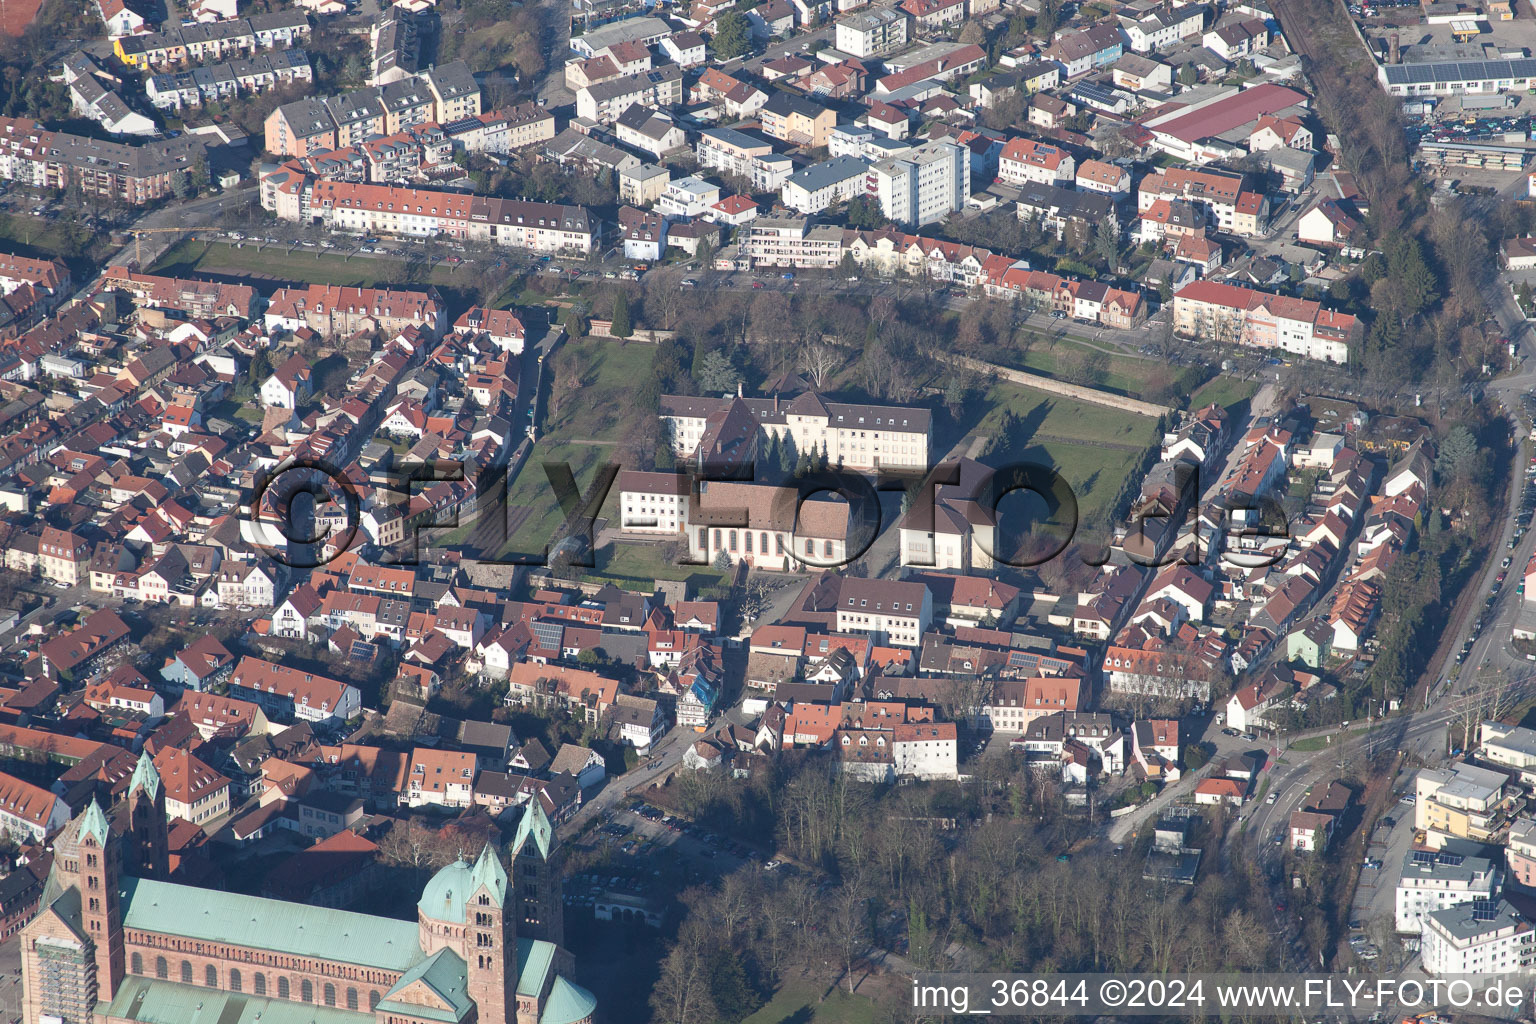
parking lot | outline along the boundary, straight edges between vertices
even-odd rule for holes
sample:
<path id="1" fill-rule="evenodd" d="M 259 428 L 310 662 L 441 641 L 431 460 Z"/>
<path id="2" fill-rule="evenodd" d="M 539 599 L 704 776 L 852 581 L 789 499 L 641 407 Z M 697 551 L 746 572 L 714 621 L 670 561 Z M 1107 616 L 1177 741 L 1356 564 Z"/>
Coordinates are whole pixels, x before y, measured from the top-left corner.
<path id="1" fill-rule="evenodd" d="M 1409 956 L 1397 938 L 1395 929 L 1396 891 L 1403 860 L 1412 844 L 1414 807 L 1406 795 L 1379 818 L 1366 846 L 1361 872 L 1351 908 L 1349 944 L 1361 960 L 1381 970 L 1399 970 Z"/>
<path id="2" fill-rule="evenodd" d="M 779 862 L 767 860 L 764 854 L 680 817 L 670 815 L 657 808 L 642 804 L 637 808 L 619 810 L 593 828 L 584 841 L 594 849 L 609 854 L 591 868 L 567 878 L 564 900 L 569 908 L 591 910 L 594 904 L 615 896 L 621 899 L 670 901 L 674 893 L 658 891 L 680 873 L 682 884 L 696 884 L 716 875 L 730 873 L 749 863 L 761 864 L 770 871 L 781 868 Z"/>

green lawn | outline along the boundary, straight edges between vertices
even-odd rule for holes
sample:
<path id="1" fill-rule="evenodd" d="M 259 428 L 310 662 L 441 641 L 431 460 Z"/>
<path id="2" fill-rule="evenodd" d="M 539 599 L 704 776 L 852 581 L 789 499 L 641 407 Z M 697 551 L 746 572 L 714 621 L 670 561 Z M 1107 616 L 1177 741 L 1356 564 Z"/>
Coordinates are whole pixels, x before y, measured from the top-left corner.
<path id="1" fill-rule="evenodd" d="M 284 247 L 268 246 L 258 251 L 254 244 L 236 245 L 183 240 L 169 250 L 151 266 L 150 272 L 170 275 L 207 274 L 285 282 L 311 283 L 355 287 L 392 286 L 406 288 L 430 284 L 442 287 L 472 287 L 476 272 L 463 265 L 456 270 L 445 265 L 437 265 L 423 278 L 409 281 L 405 261 L 359 256 L 349 258 L 335 250 L 299 249 L 290 254 Z"/>
<path id="2" fill-rule="evenodd" d="M 666 556 L 667 544 L 615 543 L 599 550 L 596 560 L 598 564 L 593 575 L 622 580 L 649 582 L 657 579 L 674 580 L 693 580 L 696 593 L 717 584 L 725 577 L 708 565 L 679 564 Z"/>
<path id="3" fill-rule="evenodd" d="M 1256 382 L 1243 380 L 1225 375 L 1218 375 L 1191 395 L 1189 406 L 1190 410 L 1196 410 L 1213 403 L 1229 409 L 1249 399 L 1257 390 L 1258 386 Z"/>
<path id="4" fill-rule="evenodd" d="M 561 346 L 556 359 L 576 358 L 584 367 L 582 388 L 563 397 L 558 415 L 551 415 L 541 427 L 542 432 L 553 438 L 623 442 L 633 437 L 638 424 L 637 412 L 630 397 L 632 389 L 649 374 L 655 347 L 642 343 L 622 343 L 607 339 L 588 338 Z"/>
<path id="5" fill-rule="evenodd" d="M 1313 752 L 1322 750 L 1329 746 L 1362 735 L 1367 731 L 1366 727 L 1358 727 L 1345 733 L 1337 733 L 1314 736 L 1301 739 L 1289 744 L 1288 750 L 1299 752 Z"/>
<path id="6" fill-rule="evenodd" d="M 1036 389 L 999 380 L 989 389 L 983 404 L 986 410 L 975 429 L 984 434 L 995 428 L 1004 410 L 1008 409 L 1029 421 L 1035 432 L 1087 443 L 1108 443 L 1141 447 L 1154 443 L 1157 425 L 1153 419 L 1134 413 L 1082 402 Z"/>
<path id="7" fill-rule="evenodd" d="M 822 1002 L 817 1001 L 824 989 L 810 983 L 793 983 L 783 986 L 769 1003 L 743 1020 L 742 1024 L 873 1024 L 877 1019 L 881 1019 L 877 1005 L 871 1000 L 861 995 L 850 995 L 842 988 L 837 989 Z"/>
<path id="8" fill-rule="evenodd" d="M 1126 480 L 1137 469 L 1147 448 L 1158 442 L 1156 422 L 1144 416 L 1085 403 L 999 380 L 986 394 L 986 410 L 975 429 L 980 435 L 993 435 L 1006 409 L 1024 420 L 1030 432 L 1024 458 L 1053 465 L 1074 490 L 1082 519 L 1092 518 L 1114 502 Z"/>

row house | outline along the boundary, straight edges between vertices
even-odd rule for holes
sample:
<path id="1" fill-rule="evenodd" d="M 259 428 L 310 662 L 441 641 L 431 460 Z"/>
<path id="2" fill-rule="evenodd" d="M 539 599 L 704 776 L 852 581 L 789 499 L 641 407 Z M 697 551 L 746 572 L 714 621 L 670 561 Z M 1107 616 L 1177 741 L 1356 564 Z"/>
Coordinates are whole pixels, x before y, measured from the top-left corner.
<path id="1" fill-rule="evenodd" d="M 291 163 L 263 177 L 262 204 L 283 220 L 318 225 L 337 231 L 360 235 L 376 233 L 419 238 L 439 235 L 544 253 L 589 253 L 594 245 L 596 226 L 587 209 L 580 207 L 390 186 L 313 179 Z"/>
<path id="2" fill-rule="evenodd" d="M 1067 315 L 1122 329 L 1139 326 L 1148 316 L 1148 303 L 1139 291 L 1112 287 L 1098 281 L 1081 281 L 1046 272 L 1032 270 L 1021 261 L 1012 261 L 1008 257 L 996 256 L 988 259 L 983 269 L 981 287 L 990 296 L 1009 299 L 1034 308 L 1059 311 Z"/>
<path id="3" fill-rule="evenodd" d="M 229 99 L 244 94 L 254 94 L 300 82 L 313 82 L 313 72 L 307 56 L 301 49 L 271 54 L 258 54 L 252 57 L 177 73 L 164 73 L 151 76 L 145 84 L 145 92 L 152 105 L 159 109 L 177 110 Z"/>
<path id="4" fill-rule="evenodd" d="M 1228 344 L 1265 349 L 1278 349 L 1308 358 L 1340 364 L 1347 363 L 1351 348 L 1359 343 L 1362 327 L 1354 316 L 1325 310 L 1319 302 L 1269 294 L 1238 286 L 1208 281 L 1194 281 L 1174 295 L 1174 329 L 1182 335 Z"/>
<path id="5" fill-rule="evenodd" d="M 311 37 L 311 25 L 303 11 L 281 10 L 208 24 L 184 25 L 161 32 L 138 33 L 114 38 L 112 48 L 117 57 L 128 67 L 149 69 L 217 60 L 231 55 L 273 49 L 289 49 Z"/>

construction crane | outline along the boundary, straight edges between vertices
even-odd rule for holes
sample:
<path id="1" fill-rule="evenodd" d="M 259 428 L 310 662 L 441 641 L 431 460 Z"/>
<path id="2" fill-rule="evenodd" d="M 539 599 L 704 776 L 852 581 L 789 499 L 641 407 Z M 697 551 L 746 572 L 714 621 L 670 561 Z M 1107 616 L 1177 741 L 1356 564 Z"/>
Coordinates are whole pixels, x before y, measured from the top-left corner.
<path id="1" fill-rule="evenodd" d="M 204 229 L 185 227 L 176 227 L 172 228 L 162 228 L 130 229 L 134 238 L 135 254 L 135 261 L 141 272 L 143 269 L 141 243 L 141 237 L 146 234 L 171 233 L 182 234 L 195 232 Z"/>

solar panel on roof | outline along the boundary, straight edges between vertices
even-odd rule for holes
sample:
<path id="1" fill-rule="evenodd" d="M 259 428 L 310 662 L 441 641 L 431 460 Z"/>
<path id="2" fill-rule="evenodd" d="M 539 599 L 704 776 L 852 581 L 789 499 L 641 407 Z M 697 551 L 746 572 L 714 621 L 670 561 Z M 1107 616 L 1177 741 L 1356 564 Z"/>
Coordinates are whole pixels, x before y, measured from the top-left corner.
<path id="1" fill-rule="evenodd" d="M 1463 855 L 1442 853 L 1439 856 L 1440 863 L 1450 866 L 1458 866 L 1462 864 L 1464 860 Z"/>
<path id="2" fill-rule="evenodd" d="M 1434 864 L 1437 860 L 1437 856 L 1435 852 L 1431 851 L 1413 851 L 1412 856 L 1412 862 L 1418 864 Z"/>
<path id="3" fill-rule="evenodd" d="M 1492 901 L 1474 901 L 1471 905 L 1471 916 L 1474 921 L 1490 922 L 1496 920 L 1499 915 L 1498 903 Z"/>

